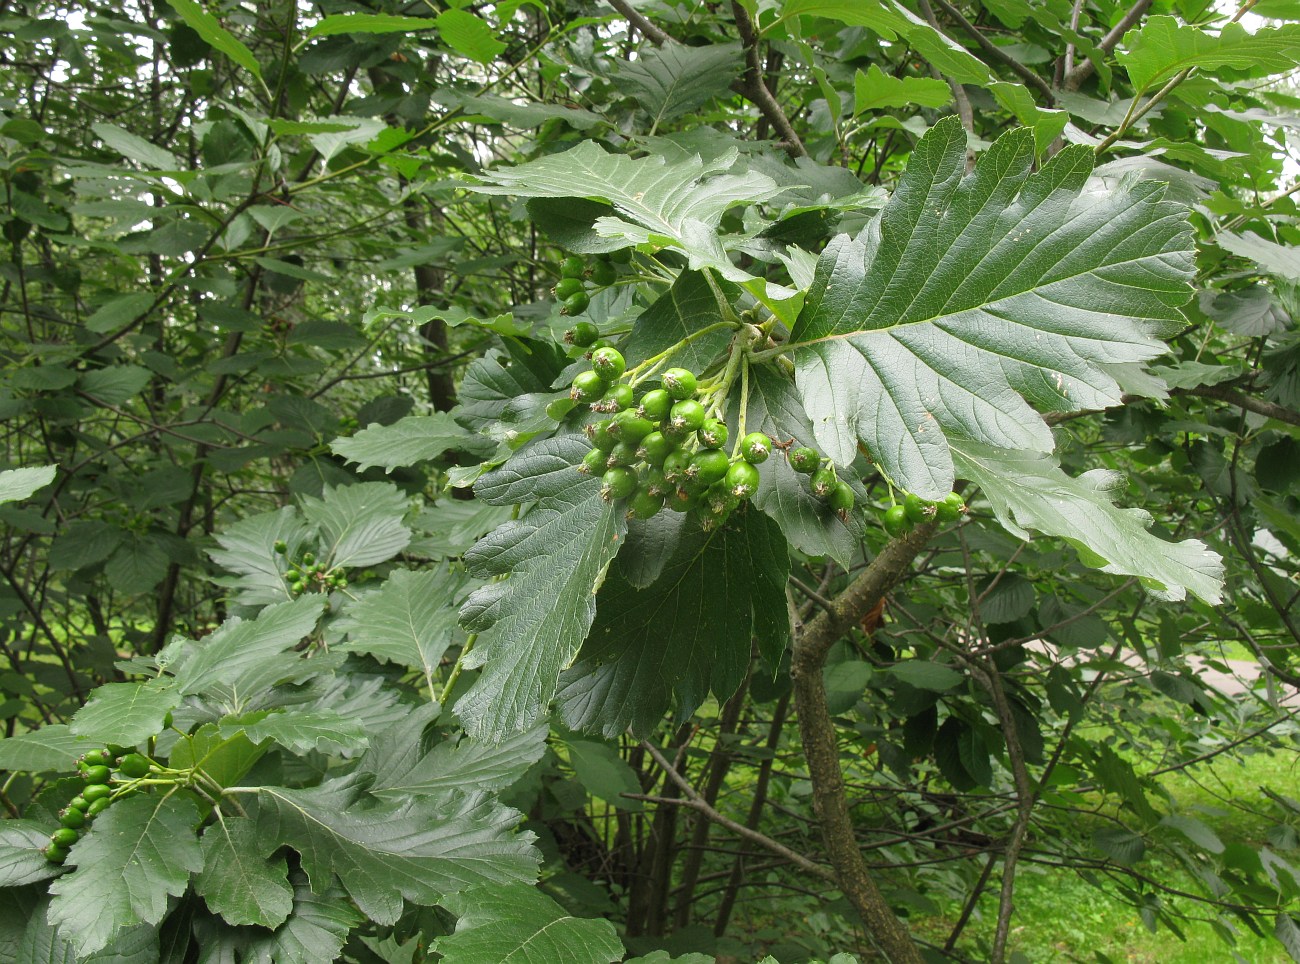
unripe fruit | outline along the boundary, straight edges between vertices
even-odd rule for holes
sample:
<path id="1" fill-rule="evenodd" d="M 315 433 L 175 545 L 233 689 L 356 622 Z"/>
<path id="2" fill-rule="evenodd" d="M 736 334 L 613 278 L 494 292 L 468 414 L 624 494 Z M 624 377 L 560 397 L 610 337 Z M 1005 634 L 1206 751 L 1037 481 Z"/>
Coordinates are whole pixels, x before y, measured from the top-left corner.
<path id="1" fill-rule="evenodd" d="M 810 488 L 813 494 L 819 498 L 827 498 L 838 480 L 833 469 L 828 467 L 819 469 L 813 474 L 810 484 Z"/>
<path id="2" fill-rule="evenodd" d="M 667 481 L 661 469 L 655 468 L 650 468 L 641 476 L 640 488 L 654 495 L 665 496 L 675 487 Z"/>
<path id="3" fill-rule="evenodd" d="M 910 531 L 912 527 L 907 517 L 905 509 L 902 505 L 893 505 L 884 513 L 883 522 L 884 527 L 889 534 L 894 537 L 900 537 Z"/>
<path id="4" fill-rule="evenodd" d="M 664 494 L 656 494 L 646 489 L 641 489 L 634 494 L 629 502 L 629 516 L 638 519 L 648 519 L 654 516 L 662 509 L 665 499 Z"/>
<path id="5" fill-rule="evenodd" d="M 614 284 L 618 276 L 618 272 L 608 260 L 599 260 L 593 266 L 590 277 L 593 284 L 604 287 Z"/>
<path id="6" fill-rule="evenodd" d="M 619 412 L 626 410 L 631 406 L 634 400 L 634 392 L 630 385 L 621 383 L 611 387 L 602 398 L 598 404 L 602 411 Z M 593 405 L 593 409 L 598 407 Z"/>
<path id="7" fill-rule="evenodd" d="M 92 749 L 84 754 L 79 760 L 79 764 L 84 764 L 85 766 L 106 765 L 112 761 L 110 757 L 103 749 Z M 282 545 L 282 542 L 276 545 Z"/>
<path id="8" fill-rule="evenodd" d="M 686 479 L 702 487 L 710 485 L 724 478 L 727 474 L 730 462 L 725 453 L 715 450 L 704 450 L 697 453 L 692 459 L 686 471 Z"/>
<path id="9" fill-rule="evenodd" d="M 575 376 L 571 385 L 570 397 L 574 402 L 583 403 L 589 403 L 597 400 L 606 392 L 607 382 L 595 371 L 582 372 Z"/>
<path id="10" fill-rule="evenodd" d="M 111 772 L 109 767 L 102 765 L 88 767 L 83 773 L 83 777 L 87 784 L 106 784 L 111 776 Z"/>
<path id="11" fill-rule="evenodd" d="M 686 473 L 691 463 L 691 454 L 679 449 L 672 452 L 665 458 L 662 467 L 666 480 L 675 485 L 680 485 L 686 480 Z"/>
<path id="12" fill-rule="evenodd" d="M 725 477 L 725 484 L 728 491 L 739 499 L 745 500 L 750 498 L 758 491 L 760 479 L 758 471 L 751 463 L 744 461 L 738 461 L 731 464 L 727 470 Z"/>
<path id="13" fill-rule="evenodd" d="M 560 269 L 562 278 L 566 278 L 579 279 L 583 277 L 586 267 L 584 260 L 580 257 L 573 255 L 569 255 L 562 260 Z"/>
<path id="14" fill-rule="evenodd" d="M 636 474 L 626 467 L 616 467 L 609 470 L 603 475 L 601 495 L 607 501 L 611 501 L 630 497 L 637 489 L 637 479 Z"/>
<path id="15" fill-rule="evenodd" d="M 616 443 L 607 455 L 606 462 L 606 468 L 623 467 L 630 467 L 636 465 L 639 460 L 637 442 L 632 440 L 623 440 Z"/>
<path id="16" fill-rule="evenodd" d="M 711 449 L 719 449 L 726 445 L 729 433 L 725 424 L 715 419 L 706 419 L 702 426 L 698 429 L 697 435 L 702 446 Z"/>
<path id="17" fill-rule="evenodd" d="M 679 401 L 689 398 L 694 395 L 697 387 L 697 380 L 695 375 L 687 369 L 679 368 L 673 368 L 664 372 L 660 378 L 664 388 L 672 398 Z"/>
<path id="18" fill-rule="evenodd" d="M 60 864 L 64 862 L 69 853 L 68 848 L 53 844 L 49 844 L 43 852 L 48 861 L 52 863 Z"/>
<path id="19" fill-rule="evenodd" d="M 667 507 L 673 511 L 685 513 L 696 507 L 697 502 L 696 498 L 683 490 L 679 489 L 669 493 L 666 502 Z"/>
<path id="20" fill-rule="evenodd" d="M 797 472 L 805 474 L 811 474 L 817 471 L 820 465 L 821 459 L 820 454 L 814 449 L 806 446 L 793 449 L 789 454 L 789 462 L 792 468 Z"/>
<path id="21" fill-rule="evenodd" d="M 575 316 L 587 310 L 591 300 L 585 291 L 580 291 L 564 299 L 561 314 L 568 316 Z"/>
<path id="22" fill-rule="evenodd" d="M 85 787 L 81 795 L 89 804 L 85 809 L 89 813 L 89 805 L 100 799 L 108 797 L 112 794 L 112 788 L 106 784 L 96 784 Z"/>
<path id="23" fill-rule="evenodd" d="M 914 525 L 921 524 L 934 518 L 936 511 L 934 504 L 922 499 L 914 493 L 908 493 L 903 504 L 908 520 Z"/>
<path id="24" fill-rule="evenodd" d="M 622 354 L 616 349 L 612 347 L 603 347 L 593 352 L 591 359 L 593 370 L 609 383 L 615 381 L 623 375 L 626 369 L 626 363 Z"/>
<path id="25" fill-rule="evenodd" d="M 120 773 L 132 779 L 144 777 L 149 773 L 151 766 L 149 759 L 138 753 L 132 753 L 123 757 L 119 763 L 118 768 Z"/>
<path id="26" fill-rule="evenodd" d="M 574 408 L 575 402 L 569 398 L 554 399 L 547 405 L 545 410 L 548 417 L 555 421 L 562 421 L 570 411 Z"/>
<path id="27" fill-rule="evenodd" d="M 566 342 L 579 347 L 589 347 L 594 344 L 599 337 L 599 330 L 596 325 L 588 321 L 578 321 L 572 328 L 565 332 L 564 338 Z"/>
<path id="28" fill-rule="evenodd" d="M 653 466 L 662 467 L 666 458 L 677 448 L 676 444 L 665 437 L 662 432 L 655 431 L 650 433 L 643 438 L 637 451 L 637 456 Z"/>
<path id="29" fill-rule="evenodd" d="M 946 523 L 953 522 L 960 518 L 966 509 L 964 502 L 959 494 L 955 492 L 951 492 L 936 505 L 936 515 L 939 520 Z"/>
<path id="30" fill-rule="evenodd" d="M 686 399 L 675 403 L 670 412 L 670 423 L 676 430 L 696 431 L 703 425 L 706 415 L 705 410 L 699 402 L 692 399 Z"/>
<path id="31" fill-rule="evenodd" d="M 626 410 L 620 412 L 613 418 L 607 432 L 622 441 L 638 442 L 655 430 L 655 424 L 648 420 L 637 415 L 634 410 Z"/>
<path id="32" fill-rule="evenodd" d="M 661 421 L 668 416 L 674 400 L 670 394 L 664 389 L 655 389 L 646 393 L 640 401 L 640 412 L 644 417 L 653 421 Z"/>
<path id="33" fill-rule="evenodd" d="M 770 457 L 772 449 L 771 439 L 765 434 L 761 432 L 751 432 L 742 439 L 740 449 L 742 457 L 749 463 L 757 465 L 765 461 Z"/>
<path id="34" fill-rule="evenodd" d="M 848 484 L 842 481 L 838 481 L 829 494 L 828 501 L 832 509 L 842 514 L 852 511 L 855 501 L 855 494 Z"/>
<path id="35" fill-rule="evenodd" d="M 283 555 L 287 553 L 287 543 L 283 540 L 276 540 L 273 547 L 275 552 L 280 555 Z"/>
<path id="36" fill-rule="evenodd" d="M 610 451 L 618 441 L 608 430 L 612 420 L 604 420 L 594 424 L 590 424 L 584 427 L 584 432 L 596 448 L 606 453 Z"/>
<path id="37" fill-rule="evenodd" d="M 78 841 L 79 835 L 75 829 L 65 827 L 61 827 L 54 831 L 50 838 L 50 844 L 66 848 L 70 847 Z"/>
<path id="38" fill-rule="evenodd" d="M 92 818 L 109 806 L 112 801 L 110 797 L 105 797 L 91 802 L 85 812 L 88 819 Z"/>
<path id="39" fill-rule="evenodd" d="M 556 297 L 562 301 L 576 294 L 584 291 L 584 284 L 580 278 L 573 278 L 567 277 L 561 279 L 556 285 L 553 290 Z"/>
<path id="40" fill-rule="evenodd" d="M 85 813 L 80 809 L 70 806 L 59 812 L 59 822 L 64 828 L 78 829 L 84 826 L 86 820 Z"/>
<path id="41" fill-rule="evenodd" d="M 714 486 L 706 493 L 705 500 L 708 512 L 712 515 L 723 517 L 737 507 L 740 503 L 741 499 L 735 495 L 724 486 Z"/>
<path id="42" fill-rule="evenodd" d="M 602 475 L 607 467 L 606 463 L 607 453 L 595 448 L 586 453 L 578 467 L 578 471 L 590 475 Z"/>

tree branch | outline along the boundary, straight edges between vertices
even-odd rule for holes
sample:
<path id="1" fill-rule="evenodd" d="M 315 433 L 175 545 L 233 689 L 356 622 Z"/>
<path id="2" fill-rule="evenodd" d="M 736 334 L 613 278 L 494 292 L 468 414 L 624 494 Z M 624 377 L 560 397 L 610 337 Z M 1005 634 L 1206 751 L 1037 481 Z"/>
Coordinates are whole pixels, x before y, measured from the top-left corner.
<path id="1" fill-rule="evenodd" d="M 1023 80 L 1042 94 L 1050 107 L 1055 104 L 1055 96 L 1050 85 L 1035 72 L 1019 62 L 986 38 L 981 31 L 947 0 L 935 0 L 936 4 L 974 40 L 987 57 L 1009 68 Z"/>
<path id="2" fill-rule="evenodd" d="M 1269 402 L 1261 400 L 1224 386 L 1214 385 L 1207 385 L 1188 388 L 1171 389 L 1170 395 L 1200 397 L 1222 401 L 1247 411 L 1290 424 L 1300 426 L 1300 412 Z"/>
<path id="3" fill-rule="evenodd" d="M 1138 23 L 1151 5 L 1152 0 L 1139 0 L 1103 38 L 1097 46 L 1101 54 L 1107 54 L 1116 46 L 1125 33 Z M 1064 78 L 1063 87 L 1066 91 L 1076 91 L 1095 71 L 1095 66 L 1090 59 L 1086 58 L 1076 66 L 1068 67 Z"/>
<path id="4" fill-rule="evenodd" d="M 670 36 L 624 0 L 608 0 L 611 6 L 627 19 L 629 23 L 655 45 L 659 46 L 674 42 Z"/>
<path id="5" fill-rule="evenodd" d="M 781 136 L 785 150 L 793 158 L 807 156 L 807 150 L 781 107 L 765 83 L 763 69 L 758 52 L 759 36 L 747 11 L 736 0 L 732 0 L 732 11 L 745 52 L 746 62 L 746 72 L 742 80 L 732 85 L 732 89 L 737 91 L 753 102 Z"/>

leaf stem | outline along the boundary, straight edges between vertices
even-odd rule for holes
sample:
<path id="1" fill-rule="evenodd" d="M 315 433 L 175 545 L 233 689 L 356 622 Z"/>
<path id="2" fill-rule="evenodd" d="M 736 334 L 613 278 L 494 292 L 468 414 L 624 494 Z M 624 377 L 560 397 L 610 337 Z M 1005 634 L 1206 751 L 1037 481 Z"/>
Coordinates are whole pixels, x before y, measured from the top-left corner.
<path id="1" fill-rule="evenodd" d="M 693 332 L 663 351 L 645 360 L 628 370 L 629 384 L 633 387 L 650 377 L 660 365 L 687 345 L 712 332 L 726 328 L 739 327 L 740 321 L 735 322 L 725 321 L 717 322 Z"/>
<path id="2" fill-rule="evenodd" d="M 463 667 L 463 660 L 473 649 L 478 637 L 478 633 L 472 633 L 467 638 L 458 655 L 450 675 L 443 689 L 439 703 L 444 706 L 461 674 Z"/>

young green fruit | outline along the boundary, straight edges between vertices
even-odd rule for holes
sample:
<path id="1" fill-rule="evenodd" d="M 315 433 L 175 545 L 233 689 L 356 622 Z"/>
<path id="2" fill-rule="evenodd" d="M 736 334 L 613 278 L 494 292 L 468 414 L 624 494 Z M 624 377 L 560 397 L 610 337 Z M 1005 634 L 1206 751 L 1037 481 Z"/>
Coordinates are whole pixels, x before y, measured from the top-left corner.
<path id="1" fill-rule="evenodd" d="M 73 798 L 67 806 L 80 810 L 84 812 L 89 807 L 89 801 L 86 800 L 84 796 L 79 794 Z"/>
<path id="2" fill-rule="evenodd" d="M 623 375 L 626 369 L 626 363 L 622 354 L 616 349 L 612 347 L 604 347 L 593 352 L 591 359 L 593 370 L 609 383 L 615 381 Z"/>
<path id="3" fill-rule="evenodd" d="M 687 512 L 696 507 L 697 501 L 695 497 L 680 489 L 669 493 L 666 502 L 667 507 L 673 511 L 682 513 Z"/>
<path id="4" fill-rule="evenodd" d="M 71 828 L 61 827 L 54 831 L 50 838 L 50 844 L 66 848 L 70 847 L 78 841 L 79 835 L 77 831 Z"/>
<path id="5" fill-rule="evenodd" d="M 670 412 L 670 425 L 677 430 L 696 431 L 704 424 L 706 416 L 705 408 L 698 402 L 692 399 L 686 399 L 675 403 Z"/>
<path id="6" fill-rule="evenodd" d="M 602 478 L 602 485 L 601 496 L 607 501 L 612 501 L 629 497 L 637 490 L 637 476 L 631 469 L 624 467 L 616 467 L 608 470 Z"/>
<path id="7" fill-rule="evenodd" d="M 620 382 L 609 389 L 598 403 L 592 405 L 593 409 L 608 412 L 621 412 L 630 408 L 634 399 L 634 392 L 630 385 Z"/>
<path id="8" fill-rule="evenodd" d="M 85 787 L 81 795 L 91 806 L 96 801 L 110 796 L 112 793 L 112 788 L 106 784 L 96 784 Z M 89 812 L 89 805 L 85 808 L 87 813 Z"/>
<path id="9" fill-rule="evenodd" d="M 709 513 L 716 516 L 724 516 L 739 506 L 741 499 L 726 488 L 724 484 L 714 485 L 706 494 L 705 499 Z"/>
<path id="10" fill-rule="evenodd" d="M 149 759 L 139 753 L 134 753 L 124 756 L 119 762 L 118 769 L 120 773 L 132 779 L 144 777 L 149 773 L 151 766 Z"/>
<path id="11" fill-rule="evenodd" d="M 820 454 L 814 449 L 805 446 L 793 449 L 789 454 L 789 462 L 792 468 L 797 472 L 805 474 L 812 474 L 818 470 L 821 460 Z"/>
<path id="12" fill-rule="evenodd" d="M 79 763 L 86 765 L 84 766 L 107 765 L 112 761 L 110 757 L 103 749 L 93 749 L 88 751 L 80 758 Z"/>
<path id="13" fill-rule="evenodd" d="M 692 482 L 701 487 L 706 487 L 724 478 L 728 472 L 730 461 L 724 453 L 717 450 L 704 450 L 699 452 L 692 458 L 685 475 L 687 481 Z"/>
<path id="14" fill-rule="evenodd" d="M 932 520 L 937 512 L 934 504 L 922 499 L 914 493 L 908 493 L 904 500 L 904 508 L 908 519 L 914 526 Z"/>
<path id="15" fill-rule="evenodd" d="M 662 467 L 667 457 L 677 448 L 676 444 L 668 439 L 659 431 L 653 431 L 643 438 L 637 451 L 637 456 L 652 466 Z"/>
<path id="16" fill-rule="evenodd" d="M 579 291 L 563 300 L 561 314 L 568 316 L 575 316 L 587 310 L 590 304 L 590 299 L 585 291 Z"/>
<path id="17" fill-rule="evenodd" d="M 602 259 L 596 262 L 591 271 L 591 282 L 597 286 L 604 287 L 614 284 L 618 276 L 617 270 L 610 261 Z"/>
<path id="18" fill-rule="evenodd" d="M 642 398 L 640 404 L 640 413 L 646 418 L 656 422 L 661 421 L 669 415 L 674 399 L 665 389 L 655 389 L 646 393 Z"/>
<path id="19" fill-rule="evenodd" d="M 959 519 L 966 509 L 964 501 L 958 493 L 952 491 L 936 505 L 936 516 L 941 522 L 950 523 Z"/>
<path id="20" fill-rule="evenodd" d="M 618 441 L 608 430 L 612 420 L 604 420 L 584 427 L 584 432 L 596 448 L 608 453 Z"/>
<path id="21" fill-rule="evenodd" d="M 750 463 L 742 460 L 732 463 L 726 471 L 725 484 L 728 491 L 739 499 L 746 500 L 750 498 L 757 492 L 760 482 L 758 470 Z"/>
<path id="22" fill-rule="evenodd" d="M 820 468 L 813 473 L 810 485 L 812 493 L 819 498 L 827 498 L 838 480 L 832 467 Z"/>
<path id="23" fill-rule="evenodd" d="M 697 380 L 695 375 L 687 369 L 679 368 L 671 368 L 664 372 L 660 378 L 664 388 L 672 398 L 679 401 L 690 398 L 695 393 L 697 386 Z"/>
<path id="24" fill-rule="evenodd" d="M 575 323 L 573 327 L 565 332 L 564 339 L 567 343 L 580 347 L 589 347 L 595 343 L 600 335 L 598 327 L 589 321 L 580 321 Z"/>
<path id="25" fill-rule="evenodd" d="M 83 777 L 87 784 L 106 784 L 111 776 L 111 772 L 110 768 L 104 765 L 97 765 L 86 768 L 83 773 Z"/>
<path id="26" fill-rule="evenodd" d="M 630 467 L 636 465 L 639 460 L 638 453 L 638 443 L 634 440 L 623 440 L 616 443 L 608 454 L 606 461 L 606 468 L 623 467 Z"/>
<path id="27" fill-rule="evenodd" d="M 594 447 L 583 458 L 578 467 L 579 472 L 590 475 L 602 475 L 607 468 L 606 461 L 608 454 Z"/>
<path id="28" fill-rule="evenodd" d="M 629 517 L 639 519 L 649 519 L 658 513 L 663 507 L 665 500 L 665 495 L 652 493 L 649 489 L 640 489 L 632 496 L 629 502 Z"/>
<path id="29" fill-rule="evenodd" d="M 569 277 L 565 277 L 558 282 L 553 290 L 556 297 L 562 301 L 576 294 L 584 291 L 584 284 L 580 278 Z"/>
<path id="30" fill-rule="evenodd" d="M 883 524 L 888 534 L 894 537 L 901 537 L 911 530 L 912 526 L 907 517 L 905 508 L 901 505 L 893 505 L 885 512 L 883 518 Z"/>
<path id="31" fill-rule="evenodd" d="M 275 552 L 280 555 L 286 554 L 287 550 L 287 543 L 283 540 L 276 540 L 273 547 Z"/>
<path id="32" fill-rule="evenodd" d="M 770 457 L 772 449 L 771 439 L 765 434 L 761 432 L 752 432 L 745 436 L 741 442 L 740 451 L 743 458 L 751 464 L 760 464 Z"/>
<path id="33" fill-rule="evenodd" d="M 576 403 L 570 398 L 562 398 L 551 401 L 547 406 L 545 410 L 548 417 L 557 422 L 562 421 L 570 411 L 572 411 Z"/>
<path id="34" fill-rule="evenodd" d="M 624 410 L 614 416 L 607 431 L 621 441 L 639 442 L 657 428 L 654 423 L 636 414 L 635 410 Z"/>
<path id="35" fill-rule="evenodd" d="M 838 481 L 828 496 L 828 501 L 832 509 L 841 514 L 845 514 L 852 510 L 855 502 L 855 494 L 849 485 L 842 481 Z"/>
<path id="36" fill-rule="evenodd" d="M 571 255 L 564 258 L 561 264 L 560 270 L 562 278 L 566 278 L 579 279 L 583 277 L 586 267 L 584 260 L 580 257 Z"/>
<path id="37" fill-rule="evenodd" d="M 44 855 L 49 862 L 59 864 L 63 864 L 69 853 L 69 849 L 52 843 L 43 850 Z"/>
<path id="38" fill-rule="evenodd" d="M 668 482 L 661 469 L 651 467 L 644 472 L 639 483 L 641 489 L 655 495 L 666 497 L 675 486 Z"/>
<path id="39" fill-rule="evenodd" d="M 726 445 L 729 433 L 725 424 L 716 419 L 706 419 L 697 432 L 698 439 L 702 447 L 710 449 L 719 449 Z"/>
<path id="40" fill-rule="evenodd" d="M 607 382 L 595 371 L 577 373 L 571 384 L 570 398 L 575 402 L 582 403 L 590 403 L 599 399 L 607 389 Z"/>
<path id="41" fill-rule="evenodd" d="M 664 461 L 662 467 L 666 480 L 675 485 L 680 485 L 686 480 L 686 473 L 691 464 L 691 455 L 684 450 L 678 449 L 669 454 Z"/>
<path id="42" fill-rule="evenodd" d="M 68 807 L 59 812 L 59 822 L 62 827 L 73 829 L 78 829 L 85 825 L 86 820 L 85 813 L 80 809 L 73 807 Z"/>
<path id="43" fill-rule="evenodd" d="M 104 797 L 90 803 L 85 812 L 88 819 L 93 818 L 109 806 L 112 801 L 111 797 Z"/>

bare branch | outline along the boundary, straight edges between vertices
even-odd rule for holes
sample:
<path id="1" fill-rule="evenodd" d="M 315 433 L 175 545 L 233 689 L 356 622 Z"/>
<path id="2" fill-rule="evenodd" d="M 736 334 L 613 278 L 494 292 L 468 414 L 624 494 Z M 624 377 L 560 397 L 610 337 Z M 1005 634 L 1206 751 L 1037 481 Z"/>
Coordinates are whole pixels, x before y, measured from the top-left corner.
<path id="1" fill-rule="evenodd" d="M 624 0 L 609 0 L 610 5 L 626 18 L 630 24 L 657 46 L 672 43 L 672 38 Z"/>
<path id="2" fill-rule="evenodd" d="M 1151 4 L 1152 0 L 1138 0 L 1135 4 L 1116 25 L 1103 38 L 1097 46 L 1100 53 L 1104 55 L 1112 50 L 1123 36 L 1142 18 Z M 1090 59 L 1086 58 L 1076 66 L 1067 65 L 1063 86 L 1066 91 L 1076 91 L 1095 71 L 1095 66 Z"/>
<path id="3" fill-rule="evenodd" d="M 746 70 L 744 78 L 732 87 L 755 104 L 779 134 L 784 148 L 792 158 L 807 156 L 807 150 L 781 107 L 765 83 L 763 70 L 758 51 L 759 37 L 747 10 L 736 1 L 732 0 L 733 14 L 745 52 Z"/>

